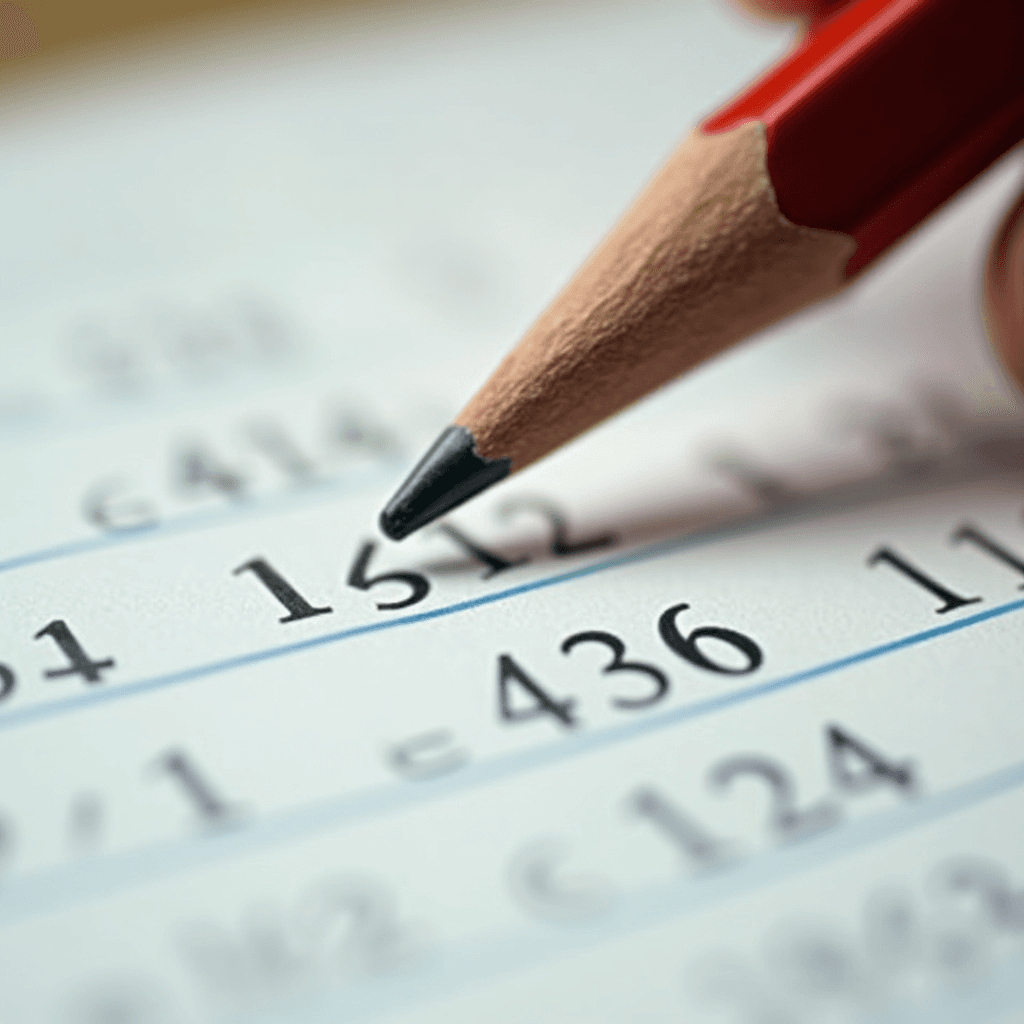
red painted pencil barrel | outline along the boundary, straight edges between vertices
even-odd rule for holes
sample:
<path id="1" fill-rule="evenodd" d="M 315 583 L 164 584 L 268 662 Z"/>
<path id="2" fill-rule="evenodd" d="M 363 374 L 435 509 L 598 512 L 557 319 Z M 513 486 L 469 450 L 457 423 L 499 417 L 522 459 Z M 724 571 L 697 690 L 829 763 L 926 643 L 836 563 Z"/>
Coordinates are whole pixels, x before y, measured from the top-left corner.
<path id="1" fill-rule="evenodd" d="M 846 274 L 854 275 L 1024 137 L 1024 0 L 857 0 L 811 28 L 801 46 L 701 126 L 707 133 L 721 132 L 755 119 L 764 122 L 767 134 L 767 164 L 782 212 L 796 224 L 845 232 L 858 241 Z"/>

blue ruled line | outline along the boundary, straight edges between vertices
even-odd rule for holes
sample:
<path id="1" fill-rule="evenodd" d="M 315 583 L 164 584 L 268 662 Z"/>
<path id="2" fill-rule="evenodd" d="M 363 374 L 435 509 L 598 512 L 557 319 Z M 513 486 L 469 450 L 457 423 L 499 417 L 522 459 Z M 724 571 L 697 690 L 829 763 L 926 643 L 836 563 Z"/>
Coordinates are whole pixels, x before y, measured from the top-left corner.
<path id="1" fill-rule="evenodd" d="M 289 644 L 272 647 L 137 681 L 8 712 L 0 718 L 0 731 L 177 686 L 198 679 L 311 650 L 368 634 L 443 618 L 591 576 L 604 571 L 646 561 L 682 549 L 697 547 L 730 536 L 750 531 L 750 523 L 695 536 L 677 538 L 570 571 L 426 611 L 370 623 Z M 673 721 L 694 717 L 747 701 L 952 633 L 1024 608 L 1023 598 L 836 659 L 760 685 L 742 689 L 667 713 Z M 640 732 L 667 717 L 663 715 L 630 726 Z"/>
<path id="2" fill-rule="evenodd" d="M 28 566 L 127 544 L 226 525 L 236 521 L 303 507 L 355 491 L 391 477 L 395 465 L 388 463 L 342 476 L 311 481 L 309 485 L 276 494 L 240 499 L 226 505 L 184 513 L 154 523 L 65 542 L 0 559 L 0 574 Z M 975 479 L 1005 468 L 982 454 L 964 463 L 947 467 L 947 472 L 925 480 L 918 478 L 871 477 L 843 482 L 816 493 L 791 499 L 778 509 L 707 531 L 697 536 L 701 539 L 760 531 L 778 523 L 839 510 L 925 483 L 947 484 L 951 476 L 957 480 Z"/>
<path id="3" fill-rule="evenodd" d="M 379 468 L 370 468 L 344 476 L 314 480 L 304 487 L 264 496 L 238 499 L 232 503 L 184 513 L 149 524 L 104 533 L 27 552 L 0 560 L 0 574 L 29 566 L 129 544 L 213 528 L 278 512 L 302 508 L 338 498 L 388 479 L 394 468 L 389 465 Z"/>
<path id="4" fill-rule="evenodd" d="M 697 533 L 673 537 L 569 571 L 436 608 L 369 623 L 296 642 L 272 647 L 102 689 L 98 689 L 0 714 L 0 731 L 149 693 L 372 633 L 416 624 L 453 615 L 654 558 L 760 532 L 842 508 L 877 495 L 879 481 L 871 480 L 839 488 L 843 501 L 836 502 L 836 494 L 817 495 L 750 518 L 738 520 Z M 748 689 L 735 691 L 696 706 L 675 710 L 674 715 L 688 717 L 703 714 L 854 665 L 1020 609 L 1024 601 L 1012 602 Z M 148 529 L 72 542 L 0 561 L 0 571 L 116 545 L 144 536 L 152 537 L 203 528 L 266 512 L 268 505 L 289 506 L 305 502 L 298 494 L 185 516 Z M 326 486 L 316 489 L 321 497 L 330 497 L 342 481 L 325 482 Z M 894 481 L 881 481 L 883 491 L 891 488 Z"/>
<path id="5" fill-rule="evenodd" d="M 669 726 L 688 716 L 668 714 L 642 729 L 617 729 L 589 735 L 571 734 L 558 741 L 473 762 L 450 774 L 414 783 L 396 782 L 278 811 L 185 840 L 165 841 L 9 878 L 0 890 L 0 927 L 26 916 L 61 909 L 80 901 L 108 897 L 117 892 L 186 873 L 316 835 L 395 814 L 558 763 L 601 746 L 634 736 L 639 732 Z M 626 925 L 646 927 L 684 912 L 697 910 L 764 884 L 770 884 L 886 840 L 893 839 L 1013 791 L 1024 785 L 1024 762 L 1018 762 L 884 811 L 855 819 L 808 841 L 774 850 L 726 872 L 656 889 L 646 901 L 640 892 L 632 897 L 642 920 L 611 922 L 614 932 Z"/>

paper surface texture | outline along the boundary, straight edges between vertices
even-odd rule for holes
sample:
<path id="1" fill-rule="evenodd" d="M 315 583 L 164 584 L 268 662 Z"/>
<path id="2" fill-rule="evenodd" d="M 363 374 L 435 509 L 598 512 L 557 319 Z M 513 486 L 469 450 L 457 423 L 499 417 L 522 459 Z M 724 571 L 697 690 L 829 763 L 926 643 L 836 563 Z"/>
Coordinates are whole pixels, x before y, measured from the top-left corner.
<path id="1" fill-rule="evenodd" d="M 1024 610 L 1024 421 L 985 341 L 979 301 L 983 253 L 1020 173 L 1011 159 L 958 199 L 847 295 L 725 355 L 401 545 L 374 529 L 382 502 L 691 124 L 784 49 L 785 40 L 702 0 L 678 3 L 529 5 L 356 22 L 327 14 L 196 45 L 169 41 L 152 58 L 76 85 L 25 85 L 5 98 L 0 116 L 0 345 L 0 589 L 0 1020 L 14 1024 L 221 1024 L 225 1022 L 680 1022 L 691 1024 L 1011 1021 L 1024 1003 L 1024 769 L 1020 623 Z"/>

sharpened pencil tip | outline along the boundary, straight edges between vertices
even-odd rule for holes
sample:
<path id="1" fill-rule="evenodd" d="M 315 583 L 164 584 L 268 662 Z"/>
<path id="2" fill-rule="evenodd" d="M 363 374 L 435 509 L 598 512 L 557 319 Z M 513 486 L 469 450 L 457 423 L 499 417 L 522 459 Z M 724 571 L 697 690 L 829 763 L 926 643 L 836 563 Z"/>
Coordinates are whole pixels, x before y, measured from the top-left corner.
<path id="1" fill-rule="evenodd" d="M 444 430 L 381 512 L 379 523 L 384 534 L 395 540 L 400 540 L 507 476 L 513 467 L 511 458 L 487 458 L 477 453 L 474 435 L 467 427 L 452 425 Z"/>

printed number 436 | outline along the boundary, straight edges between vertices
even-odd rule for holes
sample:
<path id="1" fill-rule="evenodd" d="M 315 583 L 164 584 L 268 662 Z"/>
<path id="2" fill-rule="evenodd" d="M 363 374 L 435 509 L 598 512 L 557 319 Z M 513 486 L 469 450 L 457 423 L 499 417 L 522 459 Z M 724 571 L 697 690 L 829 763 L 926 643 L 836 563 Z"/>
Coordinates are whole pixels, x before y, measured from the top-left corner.
<path id="1" fill-rule="evenodd" d="M 676 618 L 691 607 L 686 603 L 678 603 L 661 612 L 657 624 L 659 635 L 670 651 L 700 670 L 721 675 L 745 675 L 758 671 L 764 660 L 762 647 L 750 637 L 733 629 L 719 626 L 701 626 L 684 635 Z M 510 654 L 504 653 L 498 657 L 498 717 L 507 722 L 521 722 L 547 715 L 568 729 L 579 725 L 575 712 L 576 698 L 555 698 L 531 676 Z M 611 697 L 611 704 L 619 710 L 631 711 L 649 708 L 664 699 L 670 691 L 669 677 L 661 668 L 649 663 L 627 659 L 625 642 L 611 632 L 588 630 L 568 636 L 559 647 L 566 656 L 582 644 L 599 644 L 608 648 L 612 656 L 602 670 L 603 675 L 641 677 L 642 689 L 626 695 L 616 694 Z M 720 648 L 716 658 L 707 641 L 716 641 Z M 729 647 L 734 654 L 728 660 L 720 660 Z"/>

